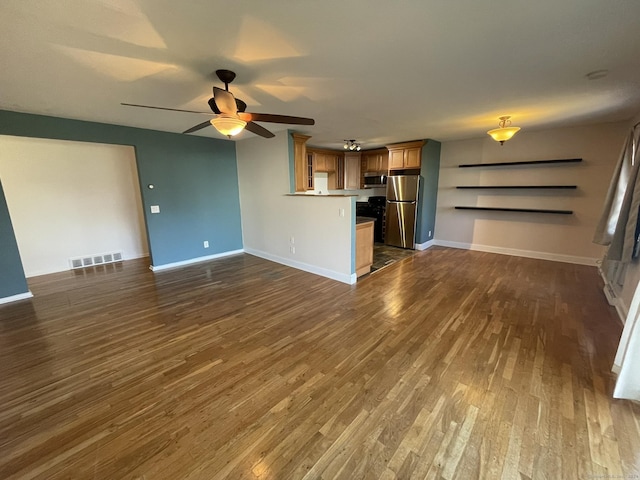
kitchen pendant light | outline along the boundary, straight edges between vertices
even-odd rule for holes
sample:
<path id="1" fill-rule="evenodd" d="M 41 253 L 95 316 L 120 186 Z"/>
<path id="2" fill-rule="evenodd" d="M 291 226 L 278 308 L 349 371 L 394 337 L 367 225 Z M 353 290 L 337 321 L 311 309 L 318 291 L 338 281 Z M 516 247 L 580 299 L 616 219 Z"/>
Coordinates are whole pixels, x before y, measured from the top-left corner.
<path id="1" fill-rule="evenodd" d="M 520 127 L 510 127 L 511 123 L 510 116 L 500 116 L 499 128 L 491 130 L 487 132 L 493 139 L 503 145 L 505 141 L 511 139 L 520 129 Z"/>
<path id="2" fill-rule="evenodd" d="M 354 151 L 360 151 L 362 146 L 358 143 L 357 143 L 355 139 L 352 139 L 348 140 L 344 140 L 345 144 L 344 142 L 343 148 L 346 150 Z"/>
<path id="3" fill-rule="evenodd" d="M 210 123 L 222 134 L 229 137 L 239 134 L 246 126 L 246 122 L 236 117 L 228 116 L 221 114 L 216 117 L 211 119 Z"/>

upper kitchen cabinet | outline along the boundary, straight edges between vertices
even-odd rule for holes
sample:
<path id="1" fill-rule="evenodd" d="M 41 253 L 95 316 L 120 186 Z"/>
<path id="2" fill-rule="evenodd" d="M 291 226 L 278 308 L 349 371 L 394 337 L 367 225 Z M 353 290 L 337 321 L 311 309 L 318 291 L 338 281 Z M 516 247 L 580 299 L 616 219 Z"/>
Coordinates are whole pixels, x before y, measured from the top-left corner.
<path id="1" fill-rule="evenodd" d="M 421 165 L 422 148 L 425 142 L 424 140 L 408 142 L 390 145 L 386 146 L 389 152 L 388 161 L 388 166 L 389 170 L 411 169 L 419 169 Z"/>
<path id="2" fill-rule="evenodd" d="M 312 170 L 313 174 L 320 173 L 327 173 L 328 186 L 329 190 L 341 190 L 345 188 L 346 173 L 345 170 L 345 159 L 342 152 L 315 148 L 311 147 L 307 149 L 307 155 L 312 165 Z"/>
<path id="3" fill-rule="evenodd" d="M 327 173 L 336 172 L 338 155 L 336 152 L 325 151 L 309 148 L 307 151 L 313 155 L 313 168 L 314 172 L 325 172 Z"/>
<path id="4" fill-rule="evenodd" d="M 294 163 L 295 185 L 295 192 L 303 192 L 313 189 L 313 170 L 312 159 L 307 155 L 306 142 L 312 137 L 296 133 L 291 133 L 294 144 Z"/>
<path id="5" fill-rule="evenodd" d="M 362 156 L 361 167 L 362 173 L 386 173 L 388 169 L 389 153 L 387 149 L 380 149 L 362 152 Z"/>
<path id="6" fill-rule="evenodd" d="M 361 153 L 346 153 L 344 156 L 344 190 L 356 190 L 360 188 L 360 181 Z"/>

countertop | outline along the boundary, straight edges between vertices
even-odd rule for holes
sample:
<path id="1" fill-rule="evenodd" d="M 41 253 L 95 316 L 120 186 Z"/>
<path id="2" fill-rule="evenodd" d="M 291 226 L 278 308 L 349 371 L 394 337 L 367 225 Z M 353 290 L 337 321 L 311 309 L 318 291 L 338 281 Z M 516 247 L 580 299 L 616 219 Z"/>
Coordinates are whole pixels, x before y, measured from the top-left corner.
<path id="1" fill-rule="evenodd" d="M 371 217 L 357 216 L 356 219 L 356 224 L 362 224 L 370 222 L 375 222 L 376 220 L 376 219 Z"/>
<path id="2" fill-rule="evenodd" d="M 360 195 L 356 194 L 315 194 L 295 193 L 287 193 L 289 194 L 285 194 L 285 196 L 308 197 L 325 197 L 323 198 L 330 197 L 357 197 Z"/>

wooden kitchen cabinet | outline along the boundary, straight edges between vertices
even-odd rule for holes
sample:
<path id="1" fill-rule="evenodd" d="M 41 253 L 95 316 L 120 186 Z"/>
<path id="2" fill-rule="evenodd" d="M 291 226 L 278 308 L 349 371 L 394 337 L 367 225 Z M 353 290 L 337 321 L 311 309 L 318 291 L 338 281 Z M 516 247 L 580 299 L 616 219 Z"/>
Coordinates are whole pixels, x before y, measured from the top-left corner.
<path id="1" fill-rule="evenodd" d="M 421 152 L 422 146 L 419 147 L 415 147 L 404 149 L 404 156 L 405 168 L 420 168 L 421 164 Z"/>
<path id="2" fill-rule="evenodd" d="M 357 278 L 370 272 L 373 261 L 374 233 L 374 221 L 368 221 L 368 222 L 356 224 L 356 255 L 355 264 Z"/>
<path id="3" fill-rule="evenodd" d="M 421 152 L 424 144 L 424 140 L 419 140 L 421 141 L 408 142 L 386 146 L 389 152 L 388 159 L 388 166 L 389 170 L 408 169 L 419 169 L 421 166 Z"/>
<path id="4" fill-rule="evenodd" d="M 308 155 L 312 156 L 312 171 L 311 175 L 318 173 L 328 173 L 328 186 L 329 190 L 339 190 L 344 189 L 344 157 L 342 153 L 330 150 L 326 150 L 314 148 L 307 148 Z"/>
<path id="5" fill-rule="evenodd" d="M 362 157 L 360 173 L 360 188 L 364 188 L 364 177 L 365 173 L 375 173 L 387 175 L 388 171 L 389 153 L 387 148 L 373 150 L 362 152 Z"/>
<path id="6" fill-rule="evenodd" d="M 324 172 L 325 171 L 328 173 L 336 172 L 337 168 L 337 164 L 338 156 L 337 154 L 325 154 L 324 156 L 325 168 Z"/>
<path id="7" fill-rule="evenodd" d="M 335 158 L 336 158 L 336 168 L 334 172 L 329 172 L 328 177 L 328 186 L 330 190 L 341 190 L 345 188 L 345 159 L 343 154 L 337 154 Z"/>
<path id="8" fill-rule="evenodd" d="M 334 154 L 332 155 L 325 155 L 325 164 L 326 172 L 330 173 L 335 172 L 336 172 L 337 168 L 337 165 L 338 155 Z"/>
<path id="9" fill-rule="evenodd" d="M 310 136 L 295 133 L 291 133 L 294 144 L 294 160 L 295 192 L 303 192 L 313 189 L 313 180 L 312 161 L 307 154 L 306 143 L 310 137 Z"/>
<path id="10" fill-rule="evenodd" d="M 337 166 L 337 161 L 338 155 L 334 152 L 326 151 L 322 151 L 314 149 L 308 149 L 308 152 L 312 153 L 313 155 L 314 172 L 325 172 L 327 173 L 336 172 Z"/>
<path id="11" fill-rule="evenodd" d="M 314 151 L 313 155 L 314 167 L 314 172 L 327 172 L 326 157 L 324 154 L 316 153 Z"/>
<path id="12" fill-rule="evenodd" d="M 393 169 L 404 168 L 404 150 L 400 149 L 396 150 L 389 150 L 389 169 Z"/>
<path id="13" fill-rule="evenodd" d="M 386 173 L 388 169 L 389 152 L 385 149 L 378 150 L 374 150 L 365 152 L 362 153 L 362 160 L 361 165 L 362 169 L 362 173 Z"/>
<path id="14" fill-rule="evenodd" d="M 360 180 L 361 154 L 348 153 L 344 155 L 344 184 L 343 188 L 346 190 L 356 190 L 360 188 Z"/>
<path id="15" fill-rule="evenodd" d="M 388 154 L 388 150 L 385 149 L 379 154 L 380 158 L 381 166 L 380 172 L 387 173 L 389 169 L 388 166 L 389 157 Z"/>

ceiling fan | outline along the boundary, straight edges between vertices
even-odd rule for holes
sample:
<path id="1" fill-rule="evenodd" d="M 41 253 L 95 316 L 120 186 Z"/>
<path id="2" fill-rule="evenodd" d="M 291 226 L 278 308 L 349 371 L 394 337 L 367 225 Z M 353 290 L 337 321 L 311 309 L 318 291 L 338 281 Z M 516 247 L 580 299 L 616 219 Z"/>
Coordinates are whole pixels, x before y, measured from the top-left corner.
<path id="1" fill-rule="evenodd" d="M 301 125 L 314 125 L 315 121 L 310 118 L 283 115 L 246 112 L 247 104 L 241 100 L 235 98 L 227 86 L 235 79 L 236 74 L 229 70 L 222 69 L 216 70 L 216 74 L 225 86 L 224 90 L 213 86 L 213 97 L 207 101 L 215 117 L 190 128 L 181 133 L 191 133 L 212 125 L 221 133 L 229 137 L 239 134 L 244 129 L 265 138 L 271 138 L 276 135 L 255 122 L 262 122 Z M 163 110 L 211 115 L 212 113 L 189 110 L 125 103 L 120 105 Z"/>

